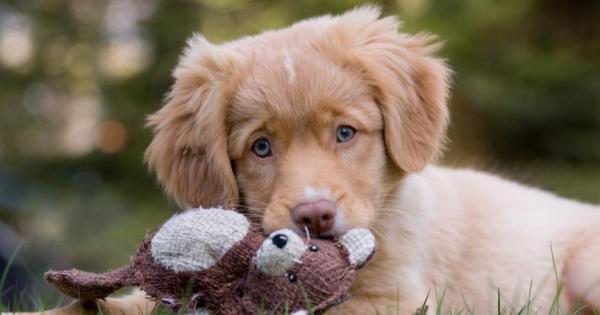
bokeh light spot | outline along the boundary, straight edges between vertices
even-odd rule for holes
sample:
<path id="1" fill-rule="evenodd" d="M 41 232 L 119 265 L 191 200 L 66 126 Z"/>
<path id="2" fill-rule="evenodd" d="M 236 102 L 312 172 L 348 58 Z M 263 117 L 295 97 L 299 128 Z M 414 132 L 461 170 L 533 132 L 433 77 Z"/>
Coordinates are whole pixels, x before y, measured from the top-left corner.
<path id="1" fill-rule="evenodd" d="M 101 123 L 99 127 L 98 135 L 96 145 L 99 150 L 104 153 L 109 154 L 115 154 L 120 152 L 126 147 L 127 143 L 127 128 L 120 122 L 116 120 L 106 120 Z"/>
<path id="2" fill-rule="evenodd" d="M 98 61 L 100 69 L 105 76 L 112 79 L 126 79 L 135 75 L 145 68 L 149 64 L 150 58 L 150 47 L 147 42 L 140 38 L 132 37 L 134 38 L 126 39 L 113 40 L 103 45 L 98 57 Z"/>
<path id="3" fill-rule="evenodd" d="M 33 35 L 29 22 L 25 19 L 15 15 L 11 15 L 1 21 L 0 24 L 0 63 L 6 67 L 15 70 L 25 67 L 32 59 L 34 51 Z"/>

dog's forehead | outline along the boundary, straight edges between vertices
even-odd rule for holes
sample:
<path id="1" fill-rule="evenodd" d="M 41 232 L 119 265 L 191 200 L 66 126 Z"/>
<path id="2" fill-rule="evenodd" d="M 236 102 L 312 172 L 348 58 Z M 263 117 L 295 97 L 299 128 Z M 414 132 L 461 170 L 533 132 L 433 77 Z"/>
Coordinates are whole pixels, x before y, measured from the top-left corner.
<path id="1" fill-rule="evenodd" d="M 257 120 L 277 122 L 285 126 L 290 127 L 310 121 L 312 126 L 320 120 L 327 124 L 334 117 L 360 104 L 372 101 L 368 83 L 362 79 L 359 72 L 343 68 L 319 53 L 312 51 L 304 52 L 289 48 L 283 48 L 275 52 L 266 52 L 264 57 L 260 56 L 256 57 L 246 73 L 245 77 L 241 82 L 232 99 L 229 117 L 235 124 L 246 121 L 250 118 Z"/>
<path id="2" fill-rule="evenodd" d="M 264 57 L 257 56 L 248 70 L 236 94 L 236 100 L 240 103 L 249 104 L 247 103 L 269 104 L 274 107 L 269 110 L 277 109 L 281 105 L 291 104 L 296 108 L 301 108 L 321 103 L 325 100 L 334 101 L 339 103 L 358 98 L 367 93 L 367 87 L 357 73 L 343 68 L 319 53 L 312 51 L 302 52 L 297 49 L 283 48 L 279 51 L 270 53 Z"/>

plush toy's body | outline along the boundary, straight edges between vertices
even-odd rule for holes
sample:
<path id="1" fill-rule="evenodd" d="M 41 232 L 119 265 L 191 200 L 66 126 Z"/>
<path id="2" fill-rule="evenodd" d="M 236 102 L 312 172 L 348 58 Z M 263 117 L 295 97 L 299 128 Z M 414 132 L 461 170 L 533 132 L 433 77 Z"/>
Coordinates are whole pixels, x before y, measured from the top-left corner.
<path id="1" fill-rule="evenodd" d="M 105 297 L 123 286 L 138 285 L 151 297 L 163 304 L 174 309 L 182 307 L 192 310 L 206 309 L 212 314 L 256 314 L 262 311 L 286 312 L 291 313 L 308 309 L 318 313 L 333 305 L 340 303 L 349 297 L 349 289 L 354 276 L 354 271 L 367 261 L 374 251 L 374 238 L 367 229 L 353 229 L 338 240 L 303 239 L 288 229 L 276 231 L 265 238 L 256 225 L 250 223 L 244 216 L 233 211 L 218 209 L 194 209 L 175 216 L 165 223 L 158 232 L 150 234 L 146 237 L 128 266 L 110 272 L 98 274 L 75 270 L 46 272 L 46 279 L 68 295 L 83 300 L 91 300 Z"/>

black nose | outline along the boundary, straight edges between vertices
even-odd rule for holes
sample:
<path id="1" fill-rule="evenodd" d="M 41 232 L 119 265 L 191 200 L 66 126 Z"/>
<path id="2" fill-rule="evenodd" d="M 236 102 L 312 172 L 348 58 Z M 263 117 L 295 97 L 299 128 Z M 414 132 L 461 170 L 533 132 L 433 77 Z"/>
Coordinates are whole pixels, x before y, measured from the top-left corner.
<path id="1" fill-rule="evenodd" d="M 272 237 L 272 239 L 273 243 L 279 248 L 283 248 L 287 244 L 288 238 L 286 235 L 282 234 L 277 234 Z"/>

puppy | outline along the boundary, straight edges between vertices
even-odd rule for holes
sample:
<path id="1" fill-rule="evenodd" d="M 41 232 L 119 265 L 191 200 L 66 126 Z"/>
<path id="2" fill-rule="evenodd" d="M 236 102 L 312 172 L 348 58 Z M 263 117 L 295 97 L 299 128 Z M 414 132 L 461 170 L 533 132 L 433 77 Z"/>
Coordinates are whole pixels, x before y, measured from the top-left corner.
<path id="1" fill-rule="evenodd" d="M 424 302 L 432 311 L 440 301 L 442 311 L 496 312 L 498 300 L 509 313 L 525 306 L 532 312 L 549 312 L 557 296 L 555 309 L 570 311 L 582 302 L 589 307 L 600 307 L 600 212 L 599 207 L 568 200 L 476 171 L 450 169 L 432 165 L 442 149 L 448 119 L 447 100 L 450 71 L 444 60 L 433 56 L 439 45 L 429 36 L 398 33 L 399 22 L 393 17 L 381 18 L 377 7 L 362 7 L 337 16 L 324 16 L 303 21 L 281 30 L 271 31 L 215 46 L 199 35 L 191 38 L 174 72 L 175 82 L 164 106 L 148 120 L 155 133 L 146 153 L 147 162 L 169 194 L 185 206 L 234 206 L 261 223 L 266 233 L 281 228 L 292 228 L 315 237 L 335 237 L 354 227 L 367 227 L 376 234 L 379 246 L 371 262 L 359 272 L 349 301 L 330 311 L 335 314 L 370 314 L 400 310 L 400 314 L 414 313 Z M 111 300 L 101 305 L 109 308 L 142 301 Z M 69 312 L 75 305 L 60 311 Z"/>

